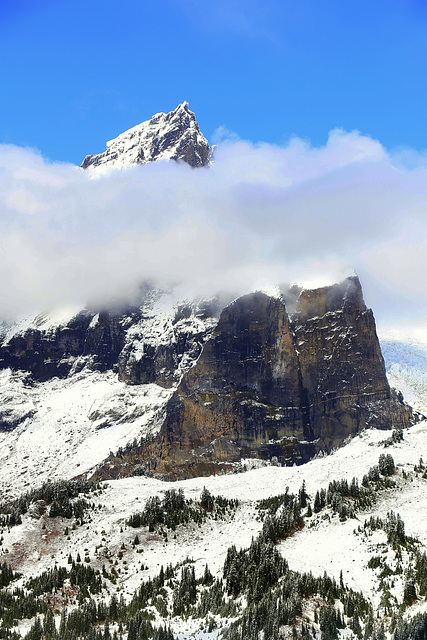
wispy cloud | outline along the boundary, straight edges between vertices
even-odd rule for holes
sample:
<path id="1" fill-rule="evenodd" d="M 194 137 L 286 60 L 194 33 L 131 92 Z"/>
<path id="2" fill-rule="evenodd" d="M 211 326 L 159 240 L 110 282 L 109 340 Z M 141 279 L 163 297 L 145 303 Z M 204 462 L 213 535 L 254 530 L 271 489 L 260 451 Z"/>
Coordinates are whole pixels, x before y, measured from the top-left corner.
<path id="1" fill-rule="evenodd" d="M 268 2 L 257 0 L 218 0 L 213 3 L 206 0 L 175 0 L 180 9 L 185 13 L 188 19 L 200 28 L 213 34 L 225 34 L 267 42 L 276 47 L 282 48 L 281 39 L 277 30 L 278 21 L 282 22 L 283 4 L 274 0 Z"/>

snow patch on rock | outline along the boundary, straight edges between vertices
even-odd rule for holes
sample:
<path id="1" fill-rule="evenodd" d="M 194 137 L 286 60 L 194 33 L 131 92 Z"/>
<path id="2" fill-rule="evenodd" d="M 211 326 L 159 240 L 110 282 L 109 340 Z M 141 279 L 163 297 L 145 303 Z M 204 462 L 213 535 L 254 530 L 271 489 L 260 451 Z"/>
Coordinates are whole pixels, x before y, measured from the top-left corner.
<path id="1" fill-rule="evenodd" d="M 121 169 L 134 165 L 142 165 L 152 162 L 176 160 L 185 162 L 193 167 L 204 166 L 208 164 L 213 150 L 201 132 L 193 112 L 189 110 L 187 102 L 183 102 L 173 112 L 155 114 L 151 119 L 133 127 L 112 140 L 108 141 L 106 151 L 100 154 L 86 156 L 81 166 L 85 169 Z"/>

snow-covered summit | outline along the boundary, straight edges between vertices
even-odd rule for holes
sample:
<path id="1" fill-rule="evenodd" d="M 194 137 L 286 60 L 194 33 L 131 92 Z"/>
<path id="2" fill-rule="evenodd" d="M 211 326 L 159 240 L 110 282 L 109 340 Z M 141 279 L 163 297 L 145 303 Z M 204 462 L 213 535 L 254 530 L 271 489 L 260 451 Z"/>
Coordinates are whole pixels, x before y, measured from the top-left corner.
<path id="1" fill-rule="evenodd" d="M 112 168 L 123 168 L 163 160 L 183 161 L 193 167 L 198 167 L 207 165 L 211 156 L 212 149 L 200 130 L 194 114 L 189 108 L 187 102 L 183 102 L 175 110 L 168 113 L 157 113 L 151 119 L 133 127 L 107 143 L 107 150 L 100 154 L 86 156 L 81 166 L 83 169 L 105 166 Z"/>

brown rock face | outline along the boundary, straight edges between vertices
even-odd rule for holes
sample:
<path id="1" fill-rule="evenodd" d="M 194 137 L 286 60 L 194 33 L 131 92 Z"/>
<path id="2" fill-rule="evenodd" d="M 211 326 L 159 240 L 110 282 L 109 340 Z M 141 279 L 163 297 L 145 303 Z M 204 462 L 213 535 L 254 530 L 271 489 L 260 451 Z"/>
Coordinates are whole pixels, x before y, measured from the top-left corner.
<path id="1" fill-rule="evenodd" d="M 207 341 L 195 366 L 187 372 L 167 408 L 166 419 L 155 441 L 138 451 L 138 458 L 148 469 L 176 476 L 186 476 L 210 472 L 218 462 L 232 462 L 247 457 L 270 458 L 275 455 L 284 464 L 303 463 L 320 451 L 329 451 L 366 426 L 385 428 L 409 426 L 416 419 L 400 397 L 392 393 L 388 384 L 372 311 L 366 308 L 358 278 L 353 276 L 339 285 L 311 291 L 294 288 L 285 295 L 292 313 L 289 317 L 284 301 L 261 293 L 250 294 L 237 300 L 225 309 L 211 338 Z"/>
<path id="2" fill-rule="evenodd" d="M 260 455 L 269 457 L 286 450 L 297 441 L 305 440 L 309 433 L 308 417 L 299 372 L 298 360 L 284 302 L 257 292 L 239 299 L 224 310 L 212 338 L 207 342 L 197 363 L 184 377 L 168 408 L 166 421 L 162 429 L 159 445 L 159 456 L 173 464 L 186 464 L 190 452 L 199 450 L 210 461 L 231 461 Z M 280 446 L 274 443 L 282 439 Z"/>

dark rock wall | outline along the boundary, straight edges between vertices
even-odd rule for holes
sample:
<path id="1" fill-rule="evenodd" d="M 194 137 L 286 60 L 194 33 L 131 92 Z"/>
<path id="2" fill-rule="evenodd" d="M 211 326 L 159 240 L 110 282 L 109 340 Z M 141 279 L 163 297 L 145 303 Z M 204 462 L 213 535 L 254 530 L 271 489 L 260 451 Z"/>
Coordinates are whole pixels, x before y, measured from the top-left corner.
<path id="1" fill-rule="evenodd" d="M 304 404 L 297 357 L 284 303 L 260 293 L 243 296 L 224 310 L 213 336 L 206 344 L 196 365 L 188 371 L 168 407 L 168 415 L 161 434 L 161 457 L 165 460 L 182 463 L 188 458 L 188 452 L 209 447 L 206 455 L 209 459 L 236 460 L 243 456 L 257 455 L 259 449 L 272 449 L 276 440 L 284 437 L 301 440 L 306 436 L 307 408 Z"/>
<path id="2" fill-rule="evenodd" d="M 343 284 L 312 291 L 302 291 L 297 299 L 292 320 L 292 325 L 298 356 L 302 382 L 307 395 L 312 433 L 314 438 L 319 438 L 327 450 L 341 443 L 343 439 L 367 426 L 379 428 L 402 427 L 409 426 L 411 416 L 408 410 L 396 410 L 396 405 L 402 405 L 396 398 L 392 397 L 386 375 L 384 362 L 381 352 L 372 311 L 365 306 L 359 281 L 354 277 L 346 280 Z"/>
<path id="3" fill-rule="evenodd" d="M 156 442 L 150 445 L 142 456 L 149 468 L 163 473 L 196 475 L 208 463 L 236 461 L 243 457 L 279 458 L 282 463 L 302 463 L 319 451 L 329 451 L 366 426 L 385 428 L 408 426 L 415 419 L 411 411 L 389 387 L 371 310 L 366 308 L 358 279 L 354 276 L 340 285 L 309 291 L 292 289 L 292 319 L 288 315 L 284 301 L 257 292 L 240 298 L 223 311 L 214 334 L 207 342 L 195 366 L 187 372 L 167 408 L 167 416 Z"/>

